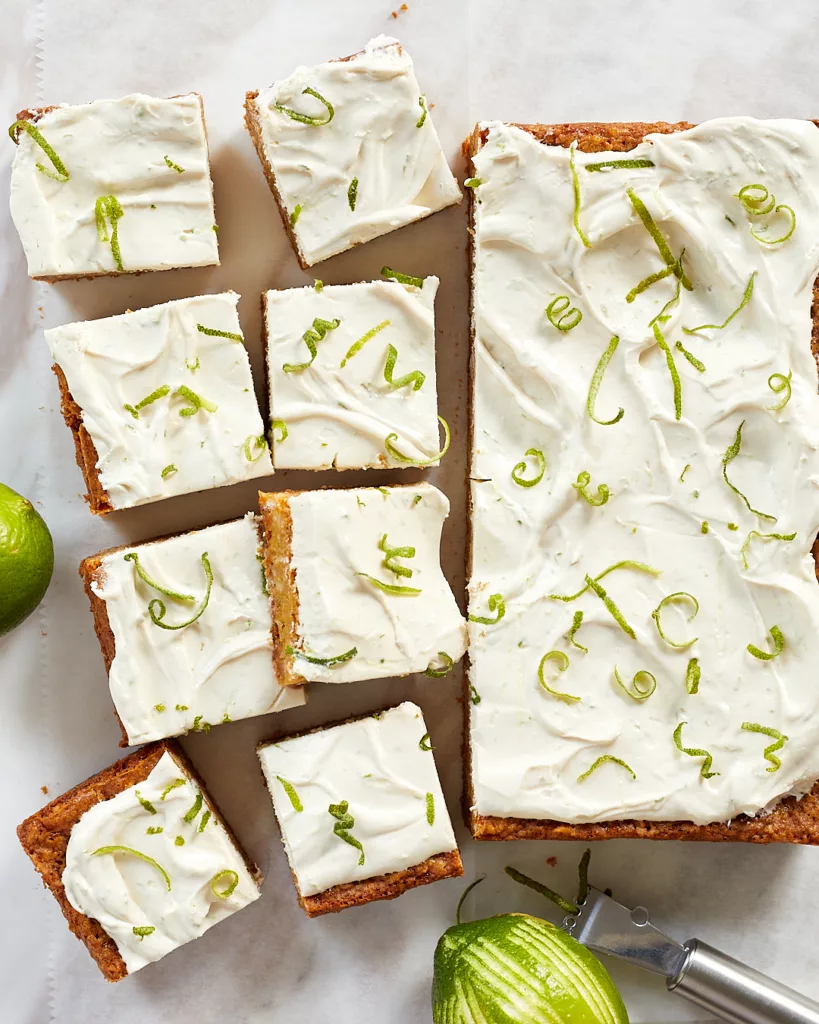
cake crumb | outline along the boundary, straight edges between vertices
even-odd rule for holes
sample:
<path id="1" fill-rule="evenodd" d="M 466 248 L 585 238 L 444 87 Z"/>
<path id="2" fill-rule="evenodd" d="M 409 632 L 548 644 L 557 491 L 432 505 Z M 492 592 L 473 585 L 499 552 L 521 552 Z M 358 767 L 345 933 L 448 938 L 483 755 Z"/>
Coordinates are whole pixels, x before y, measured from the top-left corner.
<path id="1" fill-rule="evenodd" d="M 44 795 L 48 795 L 49 789 L 48 791 L 48 786 L 44 785 L 40 787 L 41 791 Z"/>
<path id="2" fill-rule="evenodd" d="M 557 856 L 551 856 L 546 859 L 545 863 L 551 867 L 557 867 Z"/>
<path id="3" fill-rule="evenodd" d="M 406 3 L 402 3 L 396 12 L 396 10 L 391 12 L 391 17 L 396 20 L 399 16 L 399 15 L 407 11 L 408 7 Z"/>

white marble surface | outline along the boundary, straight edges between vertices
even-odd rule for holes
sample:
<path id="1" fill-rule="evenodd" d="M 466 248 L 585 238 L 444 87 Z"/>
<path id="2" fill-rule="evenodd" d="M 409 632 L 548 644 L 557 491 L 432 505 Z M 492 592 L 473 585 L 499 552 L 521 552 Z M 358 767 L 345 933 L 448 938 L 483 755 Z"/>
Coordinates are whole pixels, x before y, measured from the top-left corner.
<path id="1" fill-rule="evenodd" d="M 395 33 L 410 49 L 452 167 L 461 173 L 460 142 L 477 118 L 542 121 L 700 119 L 723 114 L 817 117 L 814 81 L 819 10 L 806 0 L 763 11 L 742 0 L 691 0 L 681 7 L 648 0 L 507 0 L 409 0 L 409 9 L 393 20 L 389 0 L 312 0 L 309 6 L 258 0 L 149 0 L 113 7 L 98 0 L 5 0 L 0 6 L 0 101 L 10 124 L 17 109 L 40 102 L 73 102 L 140 89 L 166 95 L 195 89 L 203 94 L 211 141 L 222 267 L 50 286 L 30 284 L 4 199 L 0 199 L 0 438 L 0 479 L 39 502 L 56 538 L 55 581 L 40 611 L 0 644 L 0 682 L 7 696 L 0 720 L 0 859 L 5 925 L 0 932 L 0 1017 L 14 1024 L 137 1024 L 209 1020 L 417 1024 L 430 1021 L 429 990 L 434 942 L 452 920 L 462 882 L 448 881 L 378 904 L 309 922 L 298 907 L 254 753 L 255 740 L 279 728 L 299 728 L 409 698 L 423 706 L 464 858 L 467 878 L 488 873 L 464 909 L 473 916 L 522 909 L 552 917 L 549 905 L 501 874 L 510 862 L 571 895 L 580 844 L 473 844 L 459 823 L 459 675 L 312 689 L 310 705 L 277 718 L 234 723 L 184 741 L 224 812 L 267 875 L 264 898 L 187 948 L 118 985 L 107 985 L 42 888 L 13 835 L 15 825 L 44 802 L 41 785 L 54 796 L 121 755 L 101 658 L 76 568 L 81 557 L 99 549 L 240 515 L 255 503 L 253 483 L 96 519 L 85 509 L 70 436 L 62 421 L 41 327 L 230 287 L 242 293 L 240 312 L 260 396 L 263 383 L 257 295 L 265 288 L 304 284 L 241 120 L 243 93 L 288 73 L 295 65 L 351 53 L 380 31 Z M 819 951 L 805 940 L 819 912 L 815 881 L 819 850 L 626 842 L 595 846 L 591 879 L 651 908 L 658 922 L 682 938 L 695 934 L 819 998 Z M 456 208 L 323 264 L 317 276 L 336 284 L 375 276 L 385 262 L 412 274 L 438 274 L 438 376 L 442 413 L 453 426 L 453 448 L 440 469 L 425 474 L 448 494 L 454 509 L 444 531 L 444 567 L 459 598 L 463 588 L 467 329 L 465 211 Z M 616 971 L 635 1023 L 686 1021 L 702 1018 L 651 978 Z M 421 479 L 422 471 L 325 474 L 320 482 L 352 484 Z M 284 471 L 269 481 L 276 488 L 318 485 L 311 474 Z M 7 195 L 12 143 L 0 141 L 0 195 Z"/>

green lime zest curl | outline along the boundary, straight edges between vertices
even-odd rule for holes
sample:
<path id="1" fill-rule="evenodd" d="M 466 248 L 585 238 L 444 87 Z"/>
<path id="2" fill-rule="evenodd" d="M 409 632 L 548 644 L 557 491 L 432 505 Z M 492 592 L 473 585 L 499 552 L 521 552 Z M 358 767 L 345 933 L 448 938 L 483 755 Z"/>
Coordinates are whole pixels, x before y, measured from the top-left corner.
<path id="1" fill-rule="evenodd" d="M 487 877 L 485 875 L 477 878 L 466 887 L 458 902 L 456 910 L 456 924 L 460 926 L 461 922 L 460 916 L 463 904 L 471 891 Z"/>
<path id="2" fill-rule="evenodd" d="M 133 562 L 135 570 L 140 579 L 150 587 L 169 597 L 182 602 L 193 603 L 196 599 L 194 595 L 184 594 L 170 589 L 157 582 L 154 578 L 148 575 L 140 564 L 138 552 L 132 551 L 123 556 L 124 560 Z"/>
<path id="3" fill-rule="evenodd" d="M 423 288 L 423 278 L 409 275 L 396 271 L 385 265 L 381 270 L 381 275 L 386 278 L 394 280 L 404 285 L 419 288 Z"/>
<path id="4" fill-rule="evenodd" d="M 314 89 L 311 87 L 307 87 L 302 90 L 302 95 L 311 95 L 320 101 L 326 109 L 326 117 L 318 117 L 302 113 L 285 107 L 277 102 L 273 108 L 287 115 L 290 119 L 306 125 L 315 126 L 323 126 L 331 122 L 335 114 L 333 105 Z"/>
<path id="5" fill-rule="evenodd" d="M 40 163 L 35 163 L 35 168 L 48 177 L 61 183 L 67 182 L 70 178 L 69 172 L 53 148 L 47 141 L 34 123 L 28 120 L 21 119 L 14 122 L 9 129 L 9 136 L 15 144 L 19 144 L 19 131 L 24 131 L 31 137 L 32 141 L 42 149 L 54 168 L 55 173 L 49 170 Z"/>
<path id="6" fill-rule="evenodd" d="M 334 834 L 361 852 L 357 865 L 362 866 L 365 861 L 364 848 L 358 839 L 351 835 L 350 830 L 355 827 L 355 819 L 348 811 L 349 801 L 343 800 L 336 804 L 329 804 L 328 811 L 333 817 L 337 819 L 333 829 Z"/>
<path id="7" fill-rule="evenodd" d="M 155 930 L 155 926 L 133 926 L 132 931 L 134 935 L 139 937 L 140 941 L 144 941 L 144 937 L 150 936 Z"/>
<path id="8" fill-rule="evenodd" d="M 530 488 L 536 486 L 542 479 L 544 475 L 546 467 L 546 460 L 542 451 L 534 448 L 526 449 L 525 457 L 532 457 L 536 459 L 538 463 L 538 472 L 534 478 L 527 480 L 521 475 L 527 471 L 527 465 L 525 461 L 521 461 L 514 466 L 511 472 L 511 477 L 514 482 L 522 487 Z"/>
<path id="9" fill-rule="evenodd" d="M 197 331 L 211 337 L 221 337 L 241 343 L 244 343 L 244 338 L 242 334 L 207 327 L 201 324 L 197 323 Z"/>
<path id="10" fill-rule="evenodd" d="M 694 368 L 700 372 L 705 372 L 707 367 L 691 352 L 684 347 L 681 341 L 678 340 L 675 344 L 675 347 Z"/>
<path id="11" fill-rule="evenodd" d="M 124 215 L 123 209 L 116 196 L 110 195 L 98 197 L 95 203 L 95 217 L 98 240 L 102 242 L 110 242 L 112 255 L 117 271 L 124 271 L 118 235 L 118 222 Z M 111 223 L 110 241 L 106 219 Z"/>
<path id="12" fill-rule="evenodd" d="M 631 776 L 634 781 L 637 777 L 633 770 L 624 760 L 612 755 L 603 755 L 597 758 L 591 766 L 577 778 L 576 782 L 582 782 L 587 778 L 599 767 L 605 763 L 614 763 L 625 769 Z"/>
<path id="13" fill-rule="evenodd" d="M 659 282 L 676 273 L 676 266 L 667 266 L 661 270 L 648 275 L 643 279 L 626 294 L 626 303 L 633 303 L 637 297 L 654 284 Z"/>
<path id="14" fill-rule="evenodd" d="M 358 177 L 354 177 L 349 185 L 347 195 L 349 207 L 351 211 L 355 210 L 357 199 L 359 181 Z"/>
<path id="15" fill-rule="evenodd" d="M 647 158 L 631 158 L 627 159 L 615 159 L 591 163 L 585 165 L 585 170 L 590 172 L 601 171 L 609 168 L 620 169 L 633 169 L 651 167 L 655 166 L 654 162 Z"/>
<path id="16" fill-rule="evenodd" d="M 413 571 L 411 568 L 398 564 L 394 560 L 397 558 L 414 558 L 416 554 L 416 548 L 413 546 L 408 546 L 398 547 L 390 546 L 385 533 L 381 538 L 378 545 L 379 549 L 386 555 L 382 562 L 382 566 L 395 575 L 408 578 L 412 577 Z"/>
<path id="17" fill-rule="evenodd" d="M 687 334 L 694 334 L 701 331 L 708 330 L 720 330 L 725 328 L 742 310 L 751 300 L 753 292 L 755 279 L 757 271 L 753 271 L 749 279 L 744 292 L 743 297 L 739 304 L 729 316 L 725 320 L 722 324 L 707 324 L 694 328 L 682 328 L 683 332 Z"/>
<path id="18" fill-rule="evenodd" d="M 150 814 L 156 814 L 157 812 L 153 804 L 148 800 L 142 797 L 139 790 L 135 790 L 135 796 L 142 807 Z"/>
<path id="19" fill-rule="evenodd" d="M 385 450 L 391 457 L 397 461 L 421 467 L 434 464 L 440 461 L 448 451 L 451 443 L 451 434 L 448 422 L 438 414 L 437 419 L 444 429 L 445 437 L 444 443 L 440 451 L 428 459 L 419 460 L 406 456 L 395 448 L 391 441 L 399 439 L 397 433 L 393 432 L 387 435 L 385 439 Z"/>
<path id="20" fill-rule="evenodd" d="M 271 427 L 271 431 L 274 443 L 278 444 L 283 442 L 288 436 L 288 429 L 285 420 L 277 419 L 272 421 Z M 280 436 L 276 438 L 275 433 L 278 429 Z"/>
<path id="21" fill-rule="evenodd" d="M 187 369 L 192 372 L 196 372 L 200 368 L 201 364 L 198 355 L 192 364 L 190 360 L 186 360 L 185 364 Z"/>
<path id="22" fill-rule="evenodd" d="M 386 319 L 369 330 L 350 347 L 340 364 L 340 368 L 343 368 L 349 360 L 357 354 L 371 338 L 390 325 L 391 321 Z"/>
<path id="23" fill-rule="evenodd" d="M 163 621 L 167 611 L 165 603 L 160 599 L 153 599 L 148 606 L 150 618 L 155 625 L 167 630 L 177 630 L 185 628 L 197 621 L 208 607 L 213 583 L 213 573 L 206 553 L 202 553 L 201 560 L 205 573 L 207 582 L 205 595 L 199 607 L 190 618 L 180 623 L 173 625 L 168 624 Z"/>
<path id="24" fill-rule="evenodd" d="M 671 298 L 664 304 L 659 313 L 654 316 L 649 322 L 648 326 L 652 328 L 655 323 L 666 323 L 671 317 L 669 310 L 675 305 L 679 303 L 682 288 L 680 277 L 683 267 L 683 258 L 686 250 L 683 248 L 677 261 L 677 270 L 675 273 L 677 280 L 675 291 Z"/>
<path id="25" fill-rule="evenodd" d="M 695 694 L 698 692 L 701 675 L 701 669 L 697 658 L 691 658 L 688 663 L 685 681 L 686 685 L 686 689 L 689 694 Z"/>
<path id="26" fill-rule="evenodd" d="M 229 869 L 223 869 L 213 876 L 210 882 L 211 890 L 217 898 L 224 900 L 230 897 L 239 884 L 239 876 L 236 871 Z M 218 886 L 221 879 L 227 879 L 227 885 L 219 889 Z"/>
<path id="27" fill-rule="evenodd" d="M 426 809 L 426 818 L 427 822 L 431 827 L 434 823 L 435 819 L 435 809 L 434 796 L 431 792 L 427 792 L 425 797 Z"/>
<path id="28" fill-rule="evenodd" d="M 544 666 L 548 660 L 552 660 L 556 662 L 559 672 L 563 672 L 569 667 L 570 661 L 569 657 L 563 652 L 559 650 L 552 650 L 543 655 L 538 667 L 538 677 L 540 684 L 546 692 L 555 697 L 568 703 L 580 702 L 583 698 L 560 691 L 558 691 L 549 686 L 544 675 Z"/>
<path id="29" fill-rule="evenodd" d="M 615 664 L 614 671 L 614 676 L 617 683 L 628 696 L 637 701 L 643 701 L 649 698 L 655 691 L 657 683 L 654 675 L 647 670 L 638 670 L 633 677 L 631 684 L 624 683 L 619 673 L 617 666 Z"/>
<path id="30" fill-rule="evenodd" d="M 701 767 L 700 774 L 703 779 L 708 779 L 719 775 L 722 773 L 710 771 L 713 761 L 713 757 L 708 751 L 697 748 L 687 748 L 682 745 L 682 729 L 688 723 L 684 722 L 680 722 L 674 731 L 673 738 L 675 745 L 680 752 L 692 757 L 703 757 L 704 761 Z"/>
<path id="31" fill-rule="evenodd" d="M 765 540 L 770 540 L 791 541 L 795 539 L 796 533 L 785 534 L 777 533 L 763 533 L 755 530 L 751 530 L 742 545 L 740 551 L 745 569 L 749 568 L 746 553 L 753 537 Z"/>
<path id="32" fill-rule="evenodd" d="M 609 566 L 599 574 L 592 578 L 596 583 L 612 572 L 621 569 L 627 569 L 644 572 L 654 576 L 658 576 L 662 574 L 662 570 L 656 569 L 644 563 L 631 560 L 623 560 Z M 547 595 L 549 599 L 558 600 L 565 602 L 570 602 L 575 600 L 584 594 L 589 588 L 587 583 L 576 593 L 569 595 L 561 595 L 553 594 Z"/>
<path id="33" fill-rule="evenodd" d="M 576 482 L 572 483 L 571 486 L 576 489 L 582 498 L 591 506 L 602 506 L 607 502 L 610 496 L 610 492 L 608 486 L 604 483 L 598 485 L 596 497 L 588 490 L 591 479 L 590 474 L 584 470 L 578 474 Z"/>
<path id="34" fill-rule="evenodd" d="M 611 420 L 601 420 L 596 417 L 594 410 L 597 397 L 605 371 L 612 359 L 619 343 L 619 336 L 613 336 L 607 348 L 600 358 L 592 377 L 587 398 L 586 407 L 589 417 L 596 423 L 600 425 L 614 425 L 624 416 L 624 410 L 621 406 L 616 414 Z"/>
<path id="35" fill-rule="evenodd" d="M 296 205 L 289 215 L 289 221 L 291 228 L 294 228 L 299 218 L 303 208 L 301 204 L 296 204 Z"/>
<path id="36" fill-rule="evenodd" d="M 392 377 L 397 360 L 398 352 L 395 346 L 388 344 L 386 352 L 386 361 L 384 371 L 384 379 L 391 388 L 398 389 L 411 384 L 414 391 L 418 391 L 424 383 L 426 378 L 424 373 L 419 370 L 409 372 L 398 378 Z"/>
<path id="37" fill-rule="evenodd" d="M 697 641 L 698 637 L 679 643 L 672 640 L 664 632 L 661 621 L 661 612 L 666 605 L 677 602 L 688 601 L 693 604 L 694 610 L 687 621 L 691 622 L 699 612 L 699 603 L 693 595 L 687 592 L 675 592 L 664 597 L 650 614 L 654 620 L 659 634 L 662 640 L 676 649 L 684 649 L 691 646 Z"/>
<path id="38" fill-rule="evenodd" d="M 784 649 L 785 645 L 785 640 L 781 631 L 778 626 L 774 625 L 770 627 L 769 632 L 774 642 L 774 649 L 773 653 L 764 651 L 752 644 L 747 645 L 748 652 L 757 659 L 766 661 L 772 660 L 780 655 Z"/>
<path id="39" fill-rule="evenodd" d="M 203 720 L 204 715 L 199 715 L 194 718 L 192 727 L 192 731 L 197 732 L 204 732 L 206 735 L 210 730 L 212 726 L 209 722 Z"/>
<path id="40" fill-rule="evenodd" d="M 337 318 L 329 321 L 319 318 L 314 318 L 311 328 L 305 331 L 302 337 L 310 354 L 310 359 L 306 362 L 294 364 L 288 363 L 282 365 L 283 372 L 290 373 L 302 372 L 311 366 L 317 355 L 317 346 L 325 337 L 328 332 L 337 328 L 342 321 Z"/>
<path id="41" fill-rule="evenodd" d="M 470 614 L 467 621 L 485 625 L 494 625 L 500 622 L 503 618 L 505 614 L 505 601 L 501 594 L 493 594 L 489 596 L 488 603 L 489 612 L 496 612 L 495 618 L 483 617 Z"/>
<path id="42" fill-rule="evenodd" d="M 644 202 L 638 197 L 633 189 L 629 188 L 627 194 L 634 210 L 655 243 L 662 259 L 668 267 L 673 268 L 673 272 L 687 290 L 692 291 L 693 287 L 682 267 L 681 259 L 674 257 L 666 240 Z"/>
<path id="43" fill-rule="evenodd" d="M 162 866 L 153 858 L 131 847 L 120 845 L 111 845 L 101 847 L 94 851 L 90 856 L 95 856 L 122 853 L 131 855 L 149 864 L 157 870 L 163 877 L 167 887 L 167 891 L 171 891 L 171 880 L 168 874 Z"/>
<path id="44" fill-rule="evenodd" d="M 450 672 L 454 665 L 454 659 L 444 651 L 440 651 L 436 654 L 442 661 L 442 667 L 438 668 L 434 667 L 432 661 L 424 671 L 424 674 L 432 678 L 443 678 Z"/>
<path id="45" fill-rule="evenodd" d="M 430 740 L 430 735 L 427 731 L 423 736 L 419 742 L 419 747 L 422 751 L 429 752 L 433 751 L 435 748 L 431 745 Z"/>
<path id="46" fill-rule="evenodd" d="M 356 571 L 355 575 L 366 579 L 376 587 L 388 595 L 397 596 L 416 596 L 422 593 L 421 589 L 405 586 L 385 583 L 366 573 Z"/>
<path id="47" fill-rule="evenodd" d="M 424 125 L 428 112 L 426 104 L 426 99 L 424 95 L 421 95 L 418 100 L 419 107 L 421 108 L 421 114 L 416 124 L 416 128 L 420 128 Z"/>
<path id="48" fill-rule="evenodd" d="M 354 647 L 338 656 L 321 657 L 310 655 L 287 644 L 286 653 L 292 657 L 299 657 L 309 662 L 309 663 L 331 668 L 344 663 L 350 660 L 358 654 L 358 649 Z"/>
<path id="49" fill-rule="evenodd" d="M 566 914 L 578 914 L 579 907 L 567 900 L 551 888 L 510 866 L 506 866 L 503 871 L 516 882 L 534 890 L 554 903 Z"/>
<path id="50" fill-rule="evenodd" d="M 550 302 L 545 311 L 548 320 L 557 330 L 565 333 L 570 331 L 581 322 L 583 315 L 579 308 L 572 306 L 569 297 L 565 295 L 558 295 Z"/>
<path id="51" fill-rule="evenodd" d="M 163 468 L 160 475 L 163 480 L 179 471 L 175 464 L 169 464 Z"/>
<path id="52" fill-rule="evenodd" d="M 785 397 L 777 403 L 767 408 L 771 411 L 779 411 L 785 407 L 790 400 L 792 391 L 791 386 L 792 371 L 789 370 L 787 376 L 780 373 L 775 373 L 770 376 L 767 381 L 768 386 L 776 395 L 786 391 Z"/>
<path id="53" fill-rule="evenodd" d="M 774 753 L 781 749 L 788 740 L 788 736 L 783 734 L 777 730 L 772 728 L 749 722 L 743 722 L 741 726 L 742 730 L 766 735 L 775 740 L 775 742 L 766 747 L 763 752 L 763 757 L 770 762 L 770 767 L 766 768 L 767 773 L 778 771 L 781 766 L 781 761 Z"/>
<path id="54" fill-rule="evenodd" d="M 247 461 L 252 463 L 259 460 L 268 448 L 267 441 L 264 435 L 250 435 L 244 440 L 243 449 Z M 252 454 L 252 449 L 257 449 L 260 454 L 253 456 Z"/>
<path id="55" fill-rule="evenodd" d="M 139 419 L 139 412 L 153 403 L 169 394 L 171 390 L 169 385 L 165 384 L 160 386 L 144 398 L 134 405 L 125 404 L 124 407 L 135 419 Z"/>
<path id="56" fill-rule="evenodd" d="M 745 495 L 728 479 L 727 472 L 728 465 L 740 454 L 742 439 L 741 432 L 746 420 L 742 420 L 737 429 L 734 441 L 728 448 L 724 454 L 722 460 L 722 474 L 725 481 L 731 490 L 741 498 L 748 510 L 761 518 L 768 519 L 775 522 L 776 517 L 759 511 L 753 508 Z"/>
<path id="57" fill-rule="evenodd" d="M 682 408 L 681 380 L 678 373 L 672 352 L 664 338 L 659 326 L 656 322 L 653 326 L 653 331 L 657 344 L 663 352 L 665 356 L 667 365 L 672 382 L 675 412 L 675 418 L 678 422 L 681 418 Z"/>
<path id="58" fill-rule="evenodd" d="M 470 684 L 470 701 L 473 705 L 477 705 L 481 703 L 481 697 L 474 685 Z"/>
<path id="59" fill-rule="evenodd" d="M 217 405 L 194 392 L 185 385 L 181 385 L 174 391 L 174 395 L 178 395 L 190 404 L 179 410 L 179 415 L 185 417 L 190 417 L 198 413 L 201 408 L 210 413 L 215 413 L 218 409 Z"/>
<path id="60" fill-rule="evenodd" d="M 766 186 L 759 184 L 749 184 L 742 187 L 734 197 L 738 199 L 747 214 L 754 216 L 759 216 L 767 214 L 773 211 L 776 201 L 774 195 L 770 193 Z"/>
<path id="61" fill-rule="evenodd" d="M 200 823 L 197 829 L 198 833 L 202 833 L 211 817 L 211 813 L 209 810 L 205 810 L 200 820 Z"/>
<path id="62" fill-rule="evenodd" d="M 584 613 L 581 609 L 574 612 L 572 624 L 566 635 L 568 642 L 573 646 L 581 650 L 585 653 L 588 653 L 588 648 L 582 645 L 575 640 L 575 635 L 583 623 Z"/>
<path id="63" fill-rule="evenodd" d="M 165 155 L 163 159 L 166 164 L 168 168 L 173 170 L 180 174 L 184 173 L 184 169 L 179 165 L 170 159 L 169 155 Z"/>
<path id="64" fill-rule="evenodd" d="M 796 226 L 796 215 L 794 211 L 790 206 L 783 204 L 778 204 L 775 208 L 774 213 L 778 213 L 786 210 L 790 217 L 790 226 L 787 232 L 783 235 L 775 239 L 771 239 L 751 229 L 750 234 L 758 241 L 763 244 L 771 246 L 783 243 L 789 239 L 794 233 Z"/>
<path id="65" fill-rule="evenodd" d="M 202 807 L 203 801 L 203 797 L 201 792 L 198 792 L 192 805 L 183 817 L 183 821 L 190 823 L 197 817 Z"/>
<path id="66" fill-rule="evenodd" d="M 160 798 L 163 803 L 169 793 L 175 789 L 185 785 L 185 780 L 182 778 L 177 778 L 167 785 L 163 791 Z M 176 709 L 180 709 L 178 705 Z"/>
<path id="67" fill-rule="evenodd" d="M 612 617 L 626 634 L 633 639 L 636 639 L 636 635 L 633 629 L 627 621 L 613 600 L 609 597 L 607 592 L 597 580 L 586 575 L 585 580 L 586 587 L 599 597 Z"/>
<path id="68" fill-rule="evenodd" d="M 277 774 L 276 778 L 284 790 L 294 810 L 299 813 L 303 812 L 303 805 L 294 786 L 288 781 Z"/>
<path id="69" fill-rule="evenodd" d="M 575 165 L 575 153 L 577 146 L 577 142 L 575 141 L 570 145 L 569 156 L 569 167 L 573 193 L 573 224 L 577 234 L 585 248 L 591 248 L 592 245 L 580 226 L 579 220 L 581 208 L 581 197 L 580 184 Z"/>

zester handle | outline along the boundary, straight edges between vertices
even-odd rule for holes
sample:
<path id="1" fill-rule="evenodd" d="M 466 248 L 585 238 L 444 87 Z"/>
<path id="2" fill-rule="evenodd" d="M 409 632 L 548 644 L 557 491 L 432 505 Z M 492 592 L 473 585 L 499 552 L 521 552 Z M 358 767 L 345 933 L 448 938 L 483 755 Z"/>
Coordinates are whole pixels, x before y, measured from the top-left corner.
<path id="1" fill-rule="evenodd" d="M 715 1015 L 734 1024 L 819 1024 L 819 1004 L 711 947 L 695 938 L 685 945 L 687 956 L 678 975 L 667 982 L 669 990 L 695 1003 Z"/>

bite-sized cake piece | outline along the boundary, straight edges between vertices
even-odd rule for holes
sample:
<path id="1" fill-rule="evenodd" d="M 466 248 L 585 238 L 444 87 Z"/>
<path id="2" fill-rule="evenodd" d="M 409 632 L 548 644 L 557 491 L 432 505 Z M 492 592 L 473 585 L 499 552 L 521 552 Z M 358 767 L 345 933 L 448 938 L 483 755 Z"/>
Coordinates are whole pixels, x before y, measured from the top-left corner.
<path id="1" fill-rule="evenodd" d="M 298 69 L 288 78 L 246 95 L 245 120 L 301 265 L 306 267 L 429 215 L 460 201 L 461 193 L 447 163 L 426 102 L 415 76 L 412 60 L 397 40 L 382 35 L 368 42 L 365 50 L 347 58 Z"/>
<path id="2" fill-rule="evenodd" d="M 462 864 L 436 770 L 429 734 L 420 708 L 408 701 L 388 710 L 258 745 L 258 753 L 270 792 L 301 906 L 309 917 L 340 911 L 350 906 L 397 897 L 410 888 L 463 874 Z"/>
<path id="3" fill-rule="evenodd" d="M 272 473 L 272 465 L 237 313 L 238 294 L 229 292 L 179 300 L 103 319 L 70 324 L 44 331 L 61 389 L 63 415 L 74 436 L 78 463 L 82 471 L 92 512 L 102 514 L 175 495 L 217 487 Z"/>
<path id="4" fill-rule="evenodd" d="M 20 842 L 62 909 L 72 932 L 81 940 L 108 981 L 118 981 L 197 937 L 260 897 L 260 874 L 241 849 L 181 748 L 172 741 L 149 744 L 90 778 L 25 820 L 17 829 Z"/>
<path id="5" fill-rule="evenodd" d="M 124 743 L 135 744 L 194 731 L 208 731 L 213 725 L 282 710 L 305 703 L 303 688 L 279 686 L 273 661 L 270 606 L 260 550 L 260 537 L 256 517 L 250 512 L 242 519 L 132 547 L 120 547 L 86 558 L 80 566 L 108 672 L 110 691 L 123 732 Z"/>
<path id="6" fill-rule="evenodd" d="M 170 98 L 158 98 L 140 94 L 77 105 L 60 105 L 22 111 L 11 131 L 18 144 L 11 172 L 11 214 L 27 255 L 29 276 L 48 281 L 71 278 L 219 264 L 207 139 L 201 97 L 192 93 Z"/>
<path id="7" fill-rule="evenodd" d="M 435 277 L 406 279 L 414 284 L 390 280 L 324 287 L 317 291 L 312 286 L 264 293 L 263 304 L 274 465 L 278 468 L 345 469 L 431 464 L 439 453 L 439 426 L 437 415 L 434 302 L 439 280 Z"/>
<path id="8" fill-rule="evenodd" d="M 265 567 L 273 610 L 275 659 L 279 681 L 286 686 L 307 681 L 341 683 L 421 672 L 442 677 L 463 654 L 466 646 L 466 626 L 440 565 L 441 530 L 450 510 L 447 497 L 429 483 L 408 486 L 267 493 L 259 494 L 265 537 Z"/>

